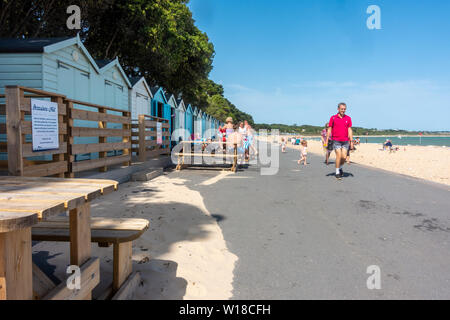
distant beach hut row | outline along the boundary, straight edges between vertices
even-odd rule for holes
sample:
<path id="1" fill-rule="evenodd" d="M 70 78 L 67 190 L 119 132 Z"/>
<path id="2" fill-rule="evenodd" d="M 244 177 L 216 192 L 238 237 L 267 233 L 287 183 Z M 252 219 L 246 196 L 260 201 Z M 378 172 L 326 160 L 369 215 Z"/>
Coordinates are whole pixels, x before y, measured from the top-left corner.
<path id="1" fill-rule="evenodd" d="M 111 107 L 122 110 L 131 112 L 132 120 L 137 120 L 140 114 L 148 115 L 166 119 L 170 122 L 171 133 L 184 128 L 185 132 L 172 139 L 177 141 L 188 139 L 193 135 L 197 138 L 211 138 L 221 124 L 218 120 L 194 106 L 183 100 L 181 96 L 166 92 L 162 87 L 150 87 L 144 77 L 128 78 L 117 58 L 113 60 L 95 60 L 88 51 L 78 36 L 70 38 L 12 39 L 0 39 L 0 94 L 4 94 L 4 87 L 8 85 L 17 85 L 56 93 L 65 95 L 70 99 Z M 97 123 L 91 123 L 92 127 Z"/>

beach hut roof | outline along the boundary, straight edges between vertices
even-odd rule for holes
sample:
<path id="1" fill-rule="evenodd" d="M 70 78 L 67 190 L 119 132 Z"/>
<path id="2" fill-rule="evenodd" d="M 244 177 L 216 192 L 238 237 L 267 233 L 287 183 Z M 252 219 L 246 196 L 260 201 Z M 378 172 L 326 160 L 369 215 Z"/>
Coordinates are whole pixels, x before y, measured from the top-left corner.
<path id="1" fill-rule="evenodd" d="M 183 109 L 181 110 L 186 111 L 186 107 L 187 108 L 183 100 L 184 99 L 178 98 L 176 101 L 177 105 L 177 109 Z"/>
<path id="2" fill-rule="evenodd" d="M 0 39 L 0 53 L 43 53 L 45 48 L 45 47 L 64 41 L 72 39 L 68 37 L 60 37 L 58 38 L 38 38 L 22 39 L 18 39 L 4 38 Z"/>
<path id="3" fill-rule="evenodd" d="M 148 84 L 145 79 L 145 77 L 141 76 L 137 76 L 135 77 L 129 78 L 130 84 L 131 82 L 132 88 L 133 88 L 140 84 L 141 83 L 143 83 L 144 86 L 149 93 L 151 99 L 152 97 L 153 99 L 153 95 L 149 85 Z"/>
<path id="4" fill-rule="evenodd" d="M 7 38 L 0 39 L 0 53 L 51 53 L 66 47 L 73 45 L 77 45 L 84 54 L 95 69 L 97 73 L 100 73 L 100 69 L 99 67 L 82 42 L 78 34 L 74 37 L 37 38 L 21 39 L 5 39 Z"/>
<path id="5" fill-rule="evenodd" d="M 153 95 L 154 97 L 160 90 L 162 94 L 162 95 L 164 98 L 165 100 L 165 94 L 163 88 L 159 86 L 154 86 L 150 88 Z"/>
<path id="6" fill-rule="evenodd" d="M 96 62 L 100 69 L 100 72 L 103 73 L 115 66 L 116 66 L 119 71 L 127 84 L 130 87 L 128 88 L 132 88 L 132 86 L 128 78 L 120 64 L 118 59 L 116 56 L 116 59 L 112 60 L 96 60 Z"/>

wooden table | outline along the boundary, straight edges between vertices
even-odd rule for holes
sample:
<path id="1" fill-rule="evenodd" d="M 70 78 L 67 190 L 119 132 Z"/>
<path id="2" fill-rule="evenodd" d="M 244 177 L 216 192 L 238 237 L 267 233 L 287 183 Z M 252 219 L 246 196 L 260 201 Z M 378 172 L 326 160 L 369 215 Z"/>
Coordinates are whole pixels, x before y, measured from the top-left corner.
<path id="1" fill-rule="evenodd" d="M 10 177 L 0 177 L 0 300 L 25 300 L 33 298 L 33 271 L 31 241 L 31 227 L 41 220 L 69 211 L 70 231 L 70 264 L 79 266 L 81 270 L 81 279 L 83 288 L 75 293 L 71 290 L 67 289 L 64 283 L 56 288 L 59 292 L 54 292 L 47 297 L 59 299 L 74 298 L 91 299 L 91 288 L 93 281 L 99 282 L 99 260 L 91 257 L 90 201 L 100 196 L 117 190 L 118 182 L 111 180 L 70 179 L 50 178 Z"/>

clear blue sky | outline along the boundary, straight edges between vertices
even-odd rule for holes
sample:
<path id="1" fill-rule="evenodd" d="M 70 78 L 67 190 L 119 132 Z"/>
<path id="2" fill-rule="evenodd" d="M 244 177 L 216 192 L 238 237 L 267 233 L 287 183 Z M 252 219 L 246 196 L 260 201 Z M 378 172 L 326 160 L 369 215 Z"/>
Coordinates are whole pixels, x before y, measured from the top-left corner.
<path id="1" fill-rule="evenodd" d="M 208 35 L 215 47 L 216 53 L 211 79 L 224 86 L 226 97 L 242 110 L 251 114 L 258 123 L 274 123 L 323 125 L 336 110 L 338 102 L 345 101 L 348 105 L 348 114 L 352 116 L 354 125 L 372 128 L 397 128 L 413 130 L 450 130 L 450 0 L 426 0 L 285 0 L 281 1 L 255 0 L 191 0 L 190 5 L 197 26 Z M 381 9 L 381 30 L 369 30 L 365 23 L 369 16 L 366 12 L 369 5 L 378 5 Z"/>

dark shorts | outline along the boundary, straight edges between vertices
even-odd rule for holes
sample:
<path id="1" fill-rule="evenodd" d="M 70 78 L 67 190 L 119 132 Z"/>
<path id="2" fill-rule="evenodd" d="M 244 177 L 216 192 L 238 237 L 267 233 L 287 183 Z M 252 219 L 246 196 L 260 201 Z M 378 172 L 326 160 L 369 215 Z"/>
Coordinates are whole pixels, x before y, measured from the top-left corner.
<path id="1" fill-rule="evenodd" d="M 343 149 L 347 150 L 347 152 L 350 148 L 350 142 L 348 141 L 333 141 L 333 146 L 334 150 Z"/>

